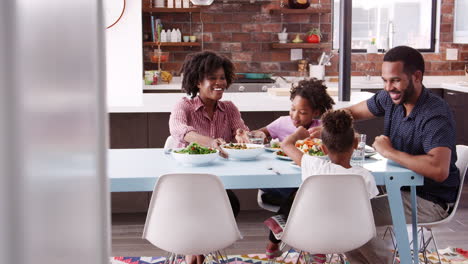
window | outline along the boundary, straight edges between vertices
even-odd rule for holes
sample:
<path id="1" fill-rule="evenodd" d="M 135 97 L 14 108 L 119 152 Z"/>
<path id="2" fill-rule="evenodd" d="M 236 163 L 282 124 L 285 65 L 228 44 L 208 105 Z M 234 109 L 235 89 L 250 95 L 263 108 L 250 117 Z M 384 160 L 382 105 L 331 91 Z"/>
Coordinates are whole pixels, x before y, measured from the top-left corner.
<path id="1" fill-rule="evenodd" d="M 374 38 L 378 49 L 382 49 L 386 50 L 390 47 L 405 45 L 424 51 L 435 51 L 436 0 L 353 0 L 352 21 L 352 41 L 351 46 L 354 51 L 364 51 Z M 334 0 L 334 16 L 333 49 L 339 49 L 339 10 L 340 0 Z"/>

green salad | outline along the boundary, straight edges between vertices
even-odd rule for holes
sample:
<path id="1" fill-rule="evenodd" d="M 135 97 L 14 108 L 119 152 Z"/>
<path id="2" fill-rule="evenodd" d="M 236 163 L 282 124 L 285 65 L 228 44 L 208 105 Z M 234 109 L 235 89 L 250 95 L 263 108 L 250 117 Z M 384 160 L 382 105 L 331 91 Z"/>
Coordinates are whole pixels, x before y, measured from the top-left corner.
<path id="1" fill-rule="evenodd" d="M 174 151 L 176 153 L 195 154 L 207 154 L 216 153 L 216 150 L 212 148 L 209 148 L 203 147 L 198 144 L 194 142 L 193 142 L 185 148 L 180 150 Z"/>

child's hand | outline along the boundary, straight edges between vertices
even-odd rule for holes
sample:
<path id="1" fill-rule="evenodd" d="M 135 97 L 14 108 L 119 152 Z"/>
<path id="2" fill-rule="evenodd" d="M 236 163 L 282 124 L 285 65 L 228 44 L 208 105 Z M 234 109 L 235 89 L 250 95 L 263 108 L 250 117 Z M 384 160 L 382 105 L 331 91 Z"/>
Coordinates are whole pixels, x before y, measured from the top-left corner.
<path id="1" fill-rule="evenodd" d="M 321 134 L 323 127 L 321 126 L 315 126 L 317 127 L 313 127 L 309 129 L 308 129 L 311 138 L 321 138 Z"/>
<path id="2" fill-rule="evenodd" d="M 302 126 L 298 128 L 293 134 L 295 141 L 304 139 L 310 137 L 310 132 L 303 127 Z"/>

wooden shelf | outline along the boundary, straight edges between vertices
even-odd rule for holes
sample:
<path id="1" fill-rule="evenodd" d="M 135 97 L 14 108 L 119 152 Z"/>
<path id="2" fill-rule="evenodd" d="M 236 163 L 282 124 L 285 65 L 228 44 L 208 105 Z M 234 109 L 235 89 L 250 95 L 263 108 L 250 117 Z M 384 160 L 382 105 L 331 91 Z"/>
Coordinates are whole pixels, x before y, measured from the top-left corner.
<path id="1" fill-rule="evenodd" d="M 272 43 L 272 48 L 278 49 L 287 48 L 297 48 L 308 49 L 327 48 L 331 48 L 331 44 L 329 43 Z"/>
<path id="2" fill-rule="evenodd" d="M 201 46 L 201 43 L 199 42 L 162 42 L 160 46 L 163 47 L 171 47 L 169 46 L 176 47 L 186 47 L 197 46 Z M 144 42 L 143 45 L 146 46 L 157 46 L 157 43 L 155 42 Z"/>
<path id="3" fill-rule="evenodd" d="M 146 7 L 142 9 L 143 12 L 150 13 L 181 13 L 196 12 L 200 12 L 201 8 L 197 7 L 191 8 L 148 8 Z"/>
<path id="4" fill-rule="evenodd" d="M 306 9 L 291 9 L 287 8 L 277 9 L 271 9 L 270 12 L 272 14 L 282 14 L 280 13 L 287 14 L 316 14 L 327 13 L 331 13 L 331 8 L 323 8 L 319 7 L 319 8 L 314 7 L 310 7 Z"/>

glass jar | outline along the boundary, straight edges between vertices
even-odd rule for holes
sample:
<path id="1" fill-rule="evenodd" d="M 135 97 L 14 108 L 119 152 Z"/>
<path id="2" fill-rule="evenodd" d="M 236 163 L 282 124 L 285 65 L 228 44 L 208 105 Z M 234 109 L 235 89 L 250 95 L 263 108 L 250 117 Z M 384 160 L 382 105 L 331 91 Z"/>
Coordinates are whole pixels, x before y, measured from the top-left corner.
<path id="1" fill-rule="evenodd" d="M 309 7 L 310 5 L 310 0 L 288 0 L 288 4 L 289 8 L 296 9 L 305 9 Z"/>

